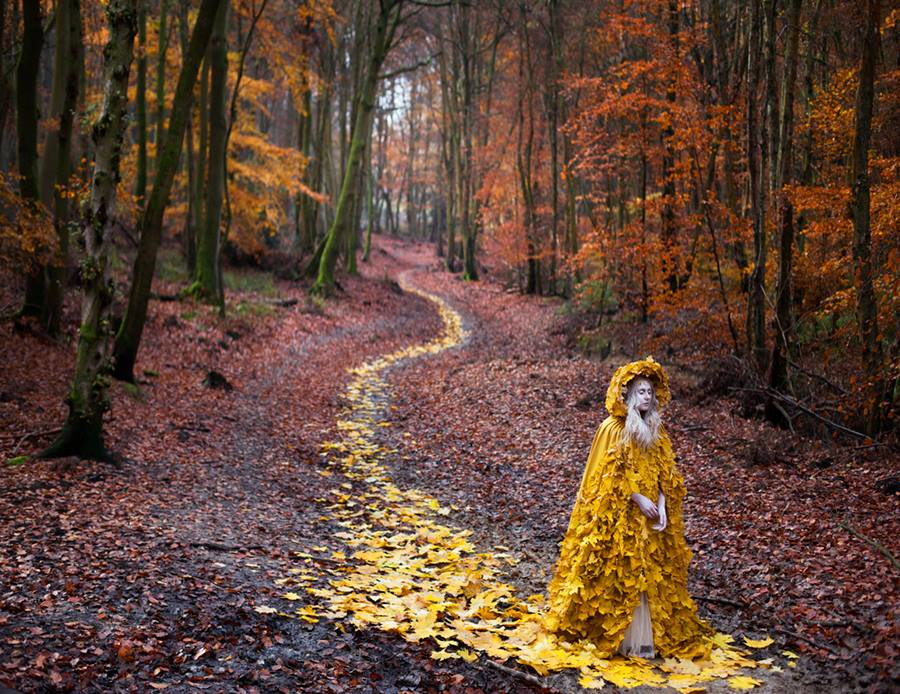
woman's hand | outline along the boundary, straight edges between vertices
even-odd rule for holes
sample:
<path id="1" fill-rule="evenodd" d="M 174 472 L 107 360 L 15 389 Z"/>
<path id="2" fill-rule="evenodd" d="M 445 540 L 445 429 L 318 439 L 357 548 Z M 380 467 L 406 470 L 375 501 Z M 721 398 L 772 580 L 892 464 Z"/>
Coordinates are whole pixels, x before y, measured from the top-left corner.
<path id="1" fill-rule="evenodd" d="M 631 498 L 637 505 L 643 514 L 648 518 L 652 520 L 659 520 L 659 512 L 657 506 L 650 499 L 643 495 L 636 493 L 632 493 Z"/>
<path id="2" fill-rule="evenodd" d="M 665 498 L 664 493 L 660 492 L 657 505 L 658 517 L 658 522 L 651 527 L 657 531 L 663 531 L 667 526 L 667 515 L 665 505 Z"/>

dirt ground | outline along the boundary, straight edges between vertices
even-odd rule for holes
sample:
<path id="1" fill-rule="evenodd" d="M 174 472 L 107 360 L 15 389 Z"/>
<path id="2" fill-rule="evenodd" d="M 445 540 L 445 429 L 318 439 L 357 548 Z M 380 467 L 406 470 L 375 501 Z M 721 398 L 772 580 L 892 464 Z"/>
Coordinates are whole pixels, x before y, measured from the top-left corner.
<path id="1" fill-rule="evenodd" d="M 511 692 L 540 690 L 523 679 L 480 662 L 433 661 L 429 645 L 328 620 L 311 624 L 254 611 L 282 590 L 274 583 L 292 563 L 292 553 L 314 547 L 330 529 L 315 501 L 334 483 L 320 475 L 319 445 L 334 435 L 348 368 L 387 351 L 430 338 L 442 327 L 433 305 L 398 288 L 397 276 L 447 298 L 462 316 L 472 337 L 461 349 L 399 365 L 391 371 L 393 426 L 382 431 L 385 445 L 398 449 L 392 474 L 399 484 L 421 488 L 459 509 L 450 522 L 472 529 L 479 545 L 511 547 L 523 559 L 510 579 L 525 592 L 541 592 L 549 577 L 593 430 L 602 421 L 602 395 L 620 353 L 603 362 L 586 359 L 571 348 L 560 301 L 512 295 L 494 283 L 465 283 L 438 269 L 430 248 L 381 239 L 360 277 L 341 279 L 343 291 L 323 305 L 309 302 L 303 287 L 279 281 L 276 296 L 299 301 L 286 308 L 251 290 L 232 293 L 228 319 L 222 322 L 207 307 L 153 301 L 139 361 L 139 389 L 114 385 L 107 443 L 125 459 L 122 467 L 68 460 L 4 467 L 0 487 L 0 683 L 23 692 L 233 691 L 238 692 Z M 729 414 L 728 402 L 700 407 L 691 399 L 688 379 L 674 379 L 677 396 L 666 416 L 690 491 L 685 512 L 689 542 L 695 550 L 691 588 L 713 626 L 738 636 L 771 633 L 778 648 L 802 653 L 797 669 L 768 681 L 762 692 L 878 690 L 898 676 L 882 663 L 896 647 L 896 577 L 878 593 L 853 590 L 854 581 L 884 557 L 846 533 L 840 546 L 775 499 L 805 488 L 833 525 L 832 515 L 887 543 L 898 536 L 894 500 L 868 494 L 869 487 L 896 461 L 845 462 L 819 469 L 813 465 L 821 451 Z M 63 399 L 72 364 L 71 343 L 51 342 L 25 325 L 0 324 L 0 455 L 4 460 L 45 446 L 65 415 Z M 771 466 L 749 465 L 737 450 L 764 435 L 783 443 L 784 460 Z M 574 678 L 558 674 L 545 682 L 552 691 L 575 691 Z M 211 369 L 223 374 L 233 389 L 210 389 L 202 383 Z M 884 520 L 877 530 L 867 519 L 872 512 Z M 71 340 L 76 312 L 67 313 Z M 825 620 L 847 626 L 817 628 Z M 877 641 L 861 656 L 861 642 Z"/>

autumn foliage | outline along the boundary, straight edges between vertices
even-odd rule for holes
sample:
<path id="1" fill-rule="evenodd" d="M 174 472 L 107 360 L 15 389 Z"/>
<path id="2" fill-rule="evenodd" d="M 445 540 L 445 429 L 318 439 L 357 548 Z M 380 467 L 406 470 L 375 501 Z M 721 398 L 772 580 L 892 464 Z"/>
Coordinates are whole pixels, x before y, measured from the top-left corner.
<path id="1" fill-rule="evenodd" d="M 0 322 L 9 387 L 0 382 L 0 405 L 13 413 L 0 441 L 16 466 L 64 455 L 121 465 L 127 426 L 140 430 L 141 417 L 116 413 L 178 359 L 178 406 L 160 397 L 142 417 L 170 408 L 181 433 L 220 414 L 196 402 L 194 370 L 205 369 L 204 389 L 224 378 L 213 366 L 244 333 L 254 336 L 244 387 L 265 371 L 267 394 L 291 368 L 302 373 L 307 347 L 318 354 L 312 386 L 292 371 L 291 387 L 304 393 L 292 416 L 270 415 L 286 442 L 294 421 L 317 421 L 310 441 L 330 427 L 363 425 L 338 409 L 376 403 L 339 387 L 348 370 L 371 358 L 359 388 L 381 385 L 382 354 L 452 361 L 482 327 L 515 368 L 562 354 L 577 360 L 577 374 L 555 364 L 545 379 L 570 378 L 560 397 L 527 405 L 544 412 L 591 402 L 584 366 L 654 356 L 676 369 L 701 411 L 704 449 L 729 453 L 721 470 L 697 453 L 693 478 L 712 509 L 698 521 L 712 539 L 702 552 L 764 564 L 759 547 L 742 544 L 782 521 L 803 531 L 794 543 L 859 539 L 882 564 L 867 577 L 862 550 L 848 569 L 829 559 L 830 585 L 873 605 L 863 626 L 848 612 L 839 652 L 826 610 L 845 610 L 815 586 L 756 612 L 750 602 L 774 599 L 746 563 L 708 572 L 715 580 L 753 584 L 753 600 L 712 596 L 782 628 L 819 660 L 833 656 L 885 683 L 896 656 L 894 615 L 876 617 L 897 562 L 888 526 L 865 525 L 869 506 L 883 515 L 899 484 L 890 463 L 898 445 L 900 394 L 900 9 L 882 0 L 15 0 L 0 2 Z M 505 472 L 485 460 L 517 448 L 486 452 L 501 426 L 481 431 L 482 409 L 436 398 L 420 415 L 431 423 L 430 459 L 454 451 L 430 479 L 485 477 L 485 509 Z M 409 597 L 401 634 L 454 628 L 466 646 L 429 659 L 478 661 L 476 644 L 497 646 L 492 638 L 451 624 L 470 610 L 525 619 L 531 608 L 499 585 L 481 604 L 457 604 L 441 618 Z M 483 408 L 512 381 L 531 395 L 530 381 L 492 380 L 494 354 L 481 343 L 470 360 L 492 392 L 455 389 L 466 362 L 420 381 Z M 152 638 L 103 628 L 116 669 L 102 681 L 115 682 L 151 662 Z M 781 482 L 802 505 L 817 504 L 818 474 L 838 461 L 844 467 L 820 486 L 832 503 L 829 530 L 818 537 L 811 519 L 770 501 Z M 765 502 L 766 529 L 715 495 L 731 473 Z M 51 686 L 77 688 L 83 683 L 61 675 L 53 655 L 41 651 L 33 665 L 12 656 L 0 668 L 48 675 Z M 528 499 L 539 497 L 543 473 L 561 462 L 532 440 Z M 137 491 L 112 482 L 130 505 L 144 504 L 172 461 L 167 457 Z M 311 543 L 322 521 L 349 522 L 358 511 L 353 494 L 343 492 L 333 517 L 306 518 Z M 406 291 L 393 276 L 428 264 L 429 291 Z M 46 503 L 41 480 L 20 483 L 28 498 L 25 529 Z M 192 666 L 231 637 L 189 638 Z M 248 456 L 281 466 L 295 446 L 281 441 L 276 462 L 258 440 Z M 372 616 L 369 596 L 352 605 L 325 593 L 333 610 Z M 63 593 L 76 604 L 76 582 L 66 580 L 38 605 L 48 610 Z M 839 487 L 853 488 L 854 515 L 838 515 Z M 316 496 L 331 473 L 353 479 L 349 462 L 339 469 L 317 469 Z M 145 433 L 131 455 L 155 460 L 153 437 Z M 373 447 L 390 435 L 367 422 L 359 434 Z M 257 391 L 227 416 L 251 420 Z M 266 362 L 269 336 L 290 367 Z M 9 556 L 33 558 L 41 539 L 19 553 L 8 534 Z M 76 509 L 90 508 L 97 493 L 78 488 Z M 441 513 L 420 497 L 402 512 Z M 244 621 L 273 615 L 241 601 Z M 364 560 L 356 587 L 376 590 Z M 306 441 L 302 460 L 328 457 Z M 767 435 L 790 453 L 780 458 L 763 442 Z M 97 653 L 79 676 L 94 682 Z M 40 581 L 16 563 L 29 591 Z M 93 536 L 116 546 L 115 527 Z M 713 529 L 733 521 L 736 531 L 722 537 Z M 297 310 L 287 322 L 271 317 L 281 309 Z M 569 500 L 559 476 L 558 507 Z M 204 461 L 211 441 L 191 453 Z M 237 468 L 227 485 L 242 484 Z"/>

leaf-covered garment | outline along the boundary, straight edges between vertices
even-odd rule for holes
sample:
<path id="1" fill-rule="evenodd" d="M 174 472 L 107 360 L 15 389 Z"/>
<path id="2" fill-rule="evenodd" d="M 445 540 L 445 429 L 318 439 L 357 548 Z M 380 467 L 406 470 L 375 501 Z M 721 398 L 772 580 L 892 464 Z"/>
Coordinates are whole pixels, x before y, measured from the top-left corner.
<path id="1" fill-rule="evenodd" d="M 544 625 L 553 632 L 591 640 L 603 657 L 616 652 L 644 591 L 649 602 L 656 653 L 664 657 L 696 658 L 709 656 L 711 628 L 697 617 L 695 606 L 687 591 L 687 572 L 691 554 L 684 539 L 682 506 L 685 490 L 683 479 L 676 469 L 670 440 L 663 429 L 655 446 L 646 450 L 622 441 L 625 418 L 616 414 L 623 396 L 622 367 L 610 386 L 607 407 L 614 414 L 605 420 L 596 433 L 549 592 L 549 608 Z M 630 497 L 635 491 L 655 501 L 661 489 L 665 495 L 668 526 L 662 531 L 652 530 L 653 521 L 645 517 Z M 660 402 L 668 401 L 668 384 L 657 376 L 653 379 Z M 649 365 L 650 372 L 663 371 L 654 361 L 634 362 Z M 623 374 L 629 379 L 645 373 Z"/>

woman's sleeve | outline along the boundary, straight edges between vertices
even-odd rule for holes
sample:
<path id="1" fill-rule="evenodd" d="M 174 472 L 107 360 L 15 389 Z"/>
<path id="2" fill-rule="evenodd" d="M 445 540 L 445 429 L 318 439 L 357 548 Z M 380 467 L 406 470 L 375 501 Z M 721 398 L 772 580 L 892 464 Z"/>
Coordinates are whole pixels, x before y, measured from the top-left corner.
<path id="1" fill-rule="evenodd" d="M 658 462 L 659 476 L 659 486 L 666 498 L 667 508 L 674 508 L 676 504 L 680 506 L 684 498 L 686 491 L 683 477 L 676 467 L 671 441 L 665 431 L 660 431 L 661 445 L 658 449 L 660 458 Z"/>

